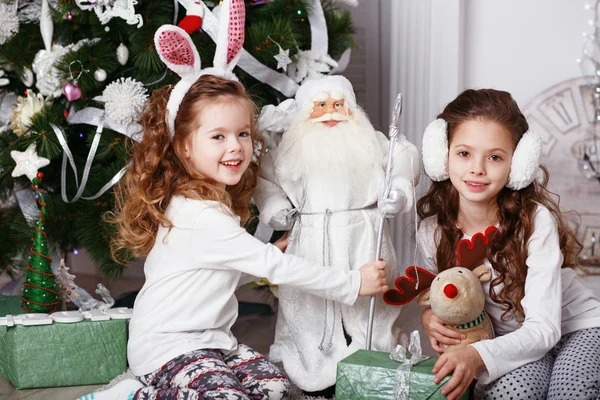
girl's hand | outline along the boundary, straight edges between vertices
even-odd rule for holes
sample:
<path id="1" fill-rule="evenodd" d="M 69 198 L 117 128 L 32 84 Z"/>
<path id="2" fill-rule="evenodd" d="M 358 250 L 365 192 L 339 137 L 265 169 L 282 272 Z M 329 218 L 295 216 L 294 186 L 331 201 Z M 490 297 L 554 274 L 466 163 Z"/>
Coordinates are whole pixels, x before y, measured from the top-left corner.
<path id="1" fill-rule="evenodd" d="M 386 282 L 386 265 L 384 261 L 374 261 L 364 265 L 360 268 L 361 282 L 358 296 L 373 296 L 384 292 L 389 289 Z"/>
<path id="2" fill-rule="evenodd" d="M 456 345 L 461 343 L 466 337 L 465 335 L 449 328 L 445 326 L 445 322 L 438 318 L 433 312 L 430 307 L 423 311 L 421 318 L 422 325 L 429 338 L 433 350 L 439 353 L 444 353 L 446 348 L 442 346 L 443 344 L 450 345 Z"/>
<path id="3" fill-rule="evenodd" d="M 452 400 L 459 399 L 465 392 L 475 377 L 476 371 L 484 365 L 483 361 L 476 349 L 472 346 L 468 346 L 463 348 L 451 351 L 440 356 L 433 369 L 432 372 L 437 374 L 434 378 L 434 383 L 439 383 L 444 377 L 453 372 L 452 378 L 448 382 L 442 389 L 441 394 L 447 396 L 447 400 Z"/>
<path id="4" fill-rule="evenodd" d="M 290 232 L 286 232 L 282 237 L 272 244 L 275 246 L 282 252 L 286 252 L 285 251 L 288 245 L 288 233 Z"/>

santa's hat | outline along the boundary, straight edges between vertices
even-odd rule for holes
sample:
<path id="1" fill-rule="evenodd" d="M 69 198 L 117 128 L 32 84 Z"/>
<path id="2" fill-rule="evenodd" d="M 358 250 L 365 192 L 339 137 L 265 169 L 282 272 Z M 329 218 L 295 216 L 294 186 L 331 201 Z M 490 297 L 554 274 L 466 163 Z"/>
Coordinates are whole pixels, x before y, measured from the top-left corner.
<path id="1" fill-rule="evenodd" d="M 297 106 L 302 109 L 313 106 L 313 97 L 321 93 L 334 94 L 342 94 L 345 104 L 349 109 L 356 109 L 356 100 L 352 85 L 348 79 L 340 75 L 332 75 L 330 76 L 323 76 L 322 78 L 306 80 L 300 87 L 297 92 L 295 98 Z"/>

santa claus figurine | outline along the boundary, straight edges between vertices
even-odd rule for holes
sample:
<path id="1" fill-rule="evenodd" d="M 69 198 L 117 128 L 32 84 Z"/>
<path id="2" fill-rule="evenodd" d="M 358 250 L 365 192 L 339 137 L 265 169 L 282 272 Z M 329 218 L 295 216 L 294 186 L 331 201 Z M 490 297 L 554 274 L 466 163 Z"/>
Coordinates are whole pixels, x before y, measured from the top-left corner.
<path id="1" fill-rule="evenodd" d="M 295 110 L 288 118 L 289 127 L 280 138 L 276 147 L 268 150 L 263 159 L 260 178 L 254 197 L 262 222 L 279 231 L 290 231 L 287 253 L 322 263 L 323 267 L 356 270 L 375 258 L 378 222 L 382 215 L 391 217 L 411 209 L 414 188 L 419 178 L 419 154 L 417 148 L 401 134 L 394 150 L 390 195 L 382 199 L 389 145 L 387 137 L 373 128 L 366 115 L 357 105 L 351 82 L 341 76 L 327 76 L 320 79 L 307 81 L 299 88 L 295 97 Z M 279 287 L 279 311 L 274 342 L 270 350 L 270 358 L 277 362 L 281 361 L 288 375 L 297 386 L 306 392 L 317 392 L 329 389 L 335 384 L 337 362 L 364 346 L 369 312 L 369 298 L 359 298 L 352 307 L 286 287 Z M 397 331 L 393 326 L 400 312 L 399 308 L 386 305 L 383 301 L 376 301 L 373 327 L 372 350 L 391 351 L 398 342 Z M 395 265 L 395 253 L 386 224 L 382 247 L 382 256 L 387 263 L 388 286 L 392 287 L 399 274 Z M 262 116 L 278 114 L 272 109 Z M 258 126 L 265 126 L 264 117 Z M 276 141 L 270 139 L 271 148 Z"/>

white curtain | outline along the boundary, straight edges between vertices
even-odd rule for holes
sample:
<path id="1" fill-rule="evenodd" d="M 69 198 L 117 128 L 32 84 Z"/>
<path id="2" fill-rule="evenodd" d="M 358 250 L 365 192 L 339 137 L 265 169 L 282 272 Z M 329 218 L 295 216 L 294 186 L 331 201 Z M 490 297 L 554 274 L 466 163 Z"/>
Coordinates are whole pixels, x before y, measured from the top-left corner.
<path id="1" fill-rule="evenodd" d="M 404 101 L 401 123 L 401 132 L 420 149 L 423 131 L 427 125 L 443 109 L 444 105 L 455 97 L 463 88 L 462 60 L 463 56 L 463 44 L 464 0 L 383 0 L 381 9 L 382 85 L 382 121 L 389 121 L 394 101 L 398 93 L 402 93 Z M 410 212 L 391 221 L 399 268 L 405 268 L 414 263 L 415 211 Z M 421 181 L 417 188 L 417 198 L 425 192 L 428 186 L 429 178 L 421 170 Z"/>

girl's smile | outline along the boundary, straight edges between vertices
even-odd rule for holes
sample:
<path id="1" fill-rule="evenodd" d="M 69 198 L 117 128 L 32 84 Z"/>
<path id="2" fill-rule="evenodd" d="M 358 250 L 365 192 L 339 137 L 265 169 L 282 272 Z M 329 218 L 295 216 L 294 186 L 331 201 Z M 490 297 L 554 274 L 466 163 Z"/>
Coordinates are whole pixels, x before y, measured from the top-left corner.
<path id="1" fill-rule="evenodd" d="M 470 190 L 474 192 L 480 192 L 486 189 L 489 185 L 490 184 L 473 181 L 464 181 L 465 184 L 469 189 Z"/>

